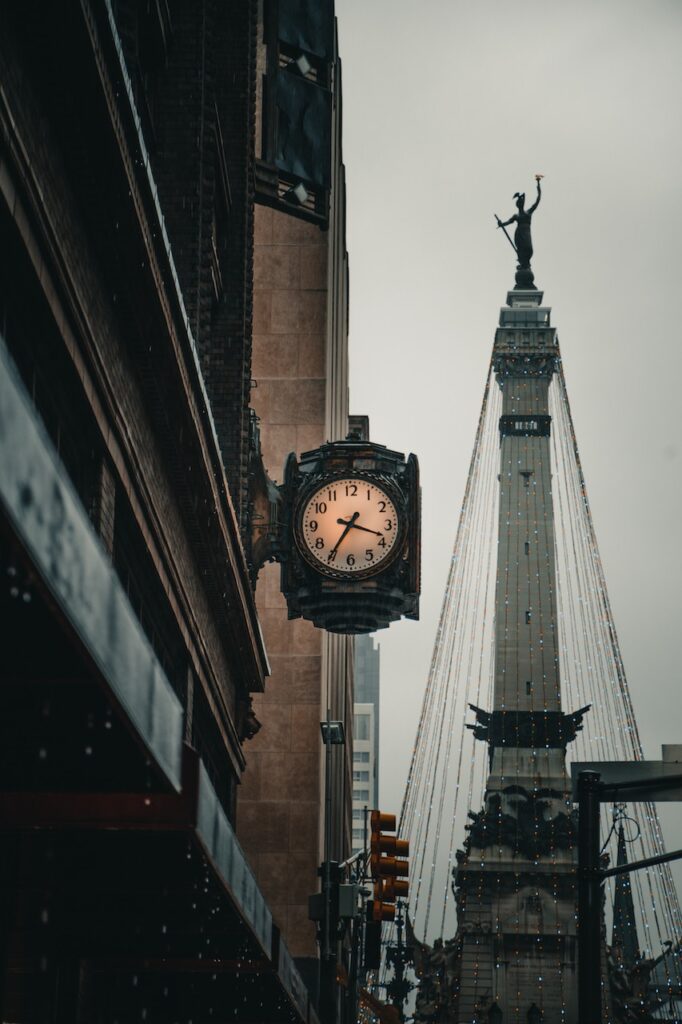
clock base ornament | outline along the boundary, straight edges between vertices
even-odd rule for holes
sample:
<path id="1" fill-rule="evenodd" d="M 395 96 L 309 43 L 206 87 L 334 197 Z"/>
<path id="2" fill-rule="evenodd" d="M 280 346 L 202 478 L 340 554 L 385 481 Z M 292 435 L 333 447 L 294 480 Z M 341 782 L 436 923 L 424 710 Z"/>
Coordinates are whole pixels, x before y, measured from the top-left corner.
<path id="1" fill-rule="evenodd" d="M 292 453 L 287 460 L 282 495 L 283 528 L 278 559 L 281 563 L 281 589 L 286 599 L 290 618 L 302 617 L 331 632 L 346 634 L 368 633 L 386 627 L 402 617 L 417 619 L 419 614 L 420 572 L 420 496 L 418 462 L 414 454 L 408 457 L 373 442 L 350 440 L 326 444 L 301 456 L 300 461 Z"/>

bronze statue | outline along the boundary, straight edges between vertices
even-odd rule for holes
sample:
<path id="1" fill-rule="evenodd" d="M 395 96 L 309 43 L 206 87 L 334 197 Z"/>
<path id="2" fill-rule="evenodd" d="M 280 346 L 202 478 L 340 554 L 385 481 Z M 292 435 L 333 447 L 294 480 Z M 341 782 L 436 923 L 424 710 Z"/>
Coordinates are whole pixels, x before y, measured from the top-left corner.
<path id="1" fill-rule="evenodd" d="M 543 175 L 535 174 L 537 197 L 535 203 L 526 211 L 525 206 L 525 193 L 515 193 L 517 213 L 504 222 L 496 216 L 497 226 L 503 230 L 517 254 L 518 261 L 517 274 L 517 284 L 526 283 L 532 287 L 533 276 L 530 267 L 530 263 L 533 253 L 531 230 L 531 224 L 532 216 L 539 204 L 541 197 L 541 187 L 540 182 Z M 505 228 L 515 221 L 517 225 L 513 243 Z"/>

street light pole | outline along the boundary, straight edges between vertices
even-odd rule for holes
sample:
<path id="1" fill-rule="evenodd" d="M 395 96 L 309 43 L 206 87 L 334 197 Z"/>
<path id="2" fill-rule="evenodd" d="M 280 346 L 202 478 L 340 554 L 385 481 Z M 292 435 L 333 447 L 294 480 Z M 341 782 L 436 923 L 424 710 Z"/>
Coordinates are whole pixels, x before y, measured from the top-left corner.
<path id="1" fill-rule="evenodd" d="M 331 921 L 332 899 L 331 872 L 331 836 L 332 832 L 331 811 L 332 806 L 331 785 L 331 712 L 328 707 L 326 720 L 325 755 L 325 800 L 323 888 L 324 894 L 324 913 L 320 970 L 320 1011 L 322 1024 L 331 1024 L 334 1020 L 334 984 L 335 958 L 331 953 Z"/>
<path id="2" fill-rule="evenodd" d="M 343 722 L 331 720 L 331 711 L 328 707 L 325 721 L 321 723 L 322 738 L 325 746 L 325 784 L 324 859 L 321 871 L 323 902 L 323 912 L 320 933 L 319 1012 L 322 1024 L 336 1024 L 336 992 L 337 940 L 336 936 L 337 922 L 336 906 L 334 893 L 339 881 L 338 863 L 331 861 L 332 834 L 332 745 L 345 745 Z"/>
<path id="3" fill-rule="evenodd" d="M 578 1018 L 581 1024 L 601 1024 L 601 882 L 599 856 L 600 786 L 600 774 L 592 771 L 581 771 L 578 777 L 577 791 L 579 815 L 578 856 Z"/>

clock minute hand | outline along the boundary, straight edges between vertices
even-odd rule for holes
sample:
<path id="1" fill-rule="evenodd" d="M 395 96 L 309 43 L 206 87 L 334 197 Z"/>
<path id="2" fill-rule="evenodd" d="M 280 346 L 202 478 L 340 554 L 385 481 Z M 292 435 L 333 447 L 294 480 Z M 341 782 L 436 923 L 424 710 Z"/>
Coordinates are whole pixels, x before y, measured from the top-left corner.
<path id="1" fill-rule="evenodd" d="M 352 527 L 354 526 L 355 519 L 359 517 L 359 512 L 355 512 L 349 521 L 337 520 L 338 524 L 346 526 L 344 530 L 331 551 L 330 554 L 335 554 L 339 546 Z"/>
<path id="2" fill-rule="evenodd" d="M 350 522 L 348 527 L 371 533 L 378 536 L 384 536 L 380 531 L 376 531 L 357 524 L 357 523 Z M 341 525 L 346 525 L 346 521 L 339 519 L 338 518 L 337 523 Z"/>

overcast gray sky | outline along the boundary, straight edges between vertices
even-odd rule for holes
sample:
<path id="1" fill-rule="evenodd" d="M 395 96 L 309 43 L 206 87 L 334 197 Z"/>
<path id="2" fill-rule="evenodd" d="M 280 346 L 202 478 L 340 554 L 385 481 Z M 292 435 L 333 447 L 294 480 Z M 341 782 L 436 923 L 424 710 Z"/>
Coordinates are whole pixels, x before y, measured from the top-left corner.
<path id="1" fill-rule="evenodd" d="M 536 282 L 553 308 L 602 557 L 635 707 L 648 757 L 660 757 L 660 742 L 682 742 L 682 702 L 680 698 L 682 442 L 680 438 L 682 243 L 682 2 L 659 0 L 476 0 L 336 0 L 344 83 L 344 150 L 348 187 L 348 246 L 350 255 L 351 411 L 370 415 L 373 440 L 420 456 L 423 488 L 423 589 L 421 622 L 396 624 L 379 635 L 382 653 L 382 807 L 398 811 L 420 708 L 498 313 L 514 277 L 514 255 L 492 219 L 511 216 L 515 190 L 534 191 L 533 173 L 544 172 L 544 196 L 533 225 Z"/>

